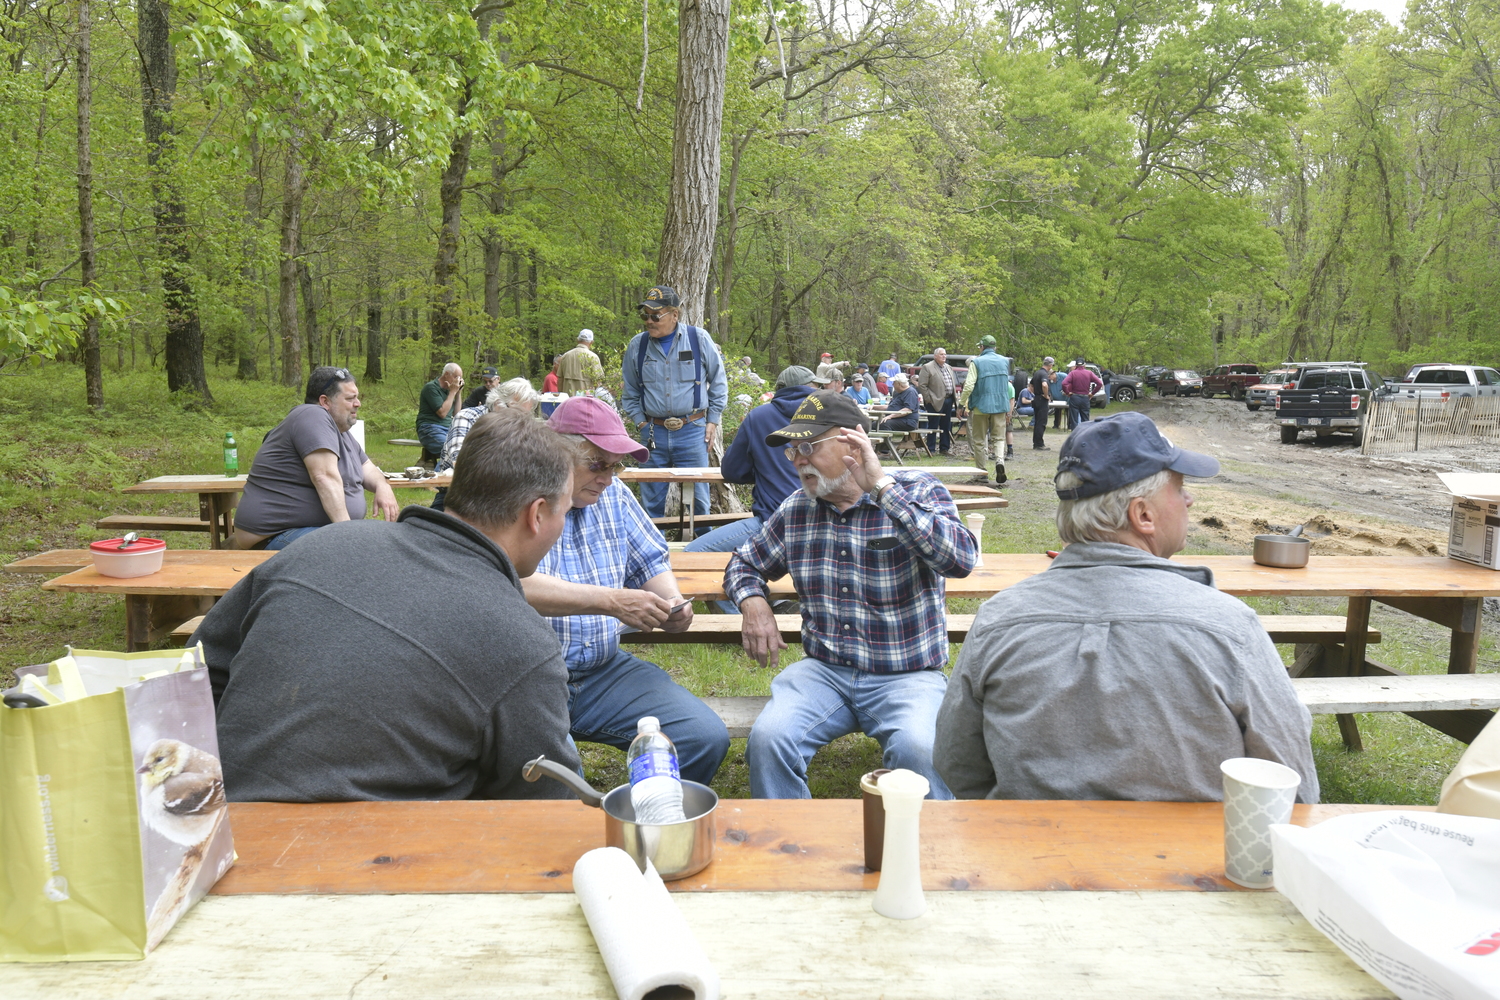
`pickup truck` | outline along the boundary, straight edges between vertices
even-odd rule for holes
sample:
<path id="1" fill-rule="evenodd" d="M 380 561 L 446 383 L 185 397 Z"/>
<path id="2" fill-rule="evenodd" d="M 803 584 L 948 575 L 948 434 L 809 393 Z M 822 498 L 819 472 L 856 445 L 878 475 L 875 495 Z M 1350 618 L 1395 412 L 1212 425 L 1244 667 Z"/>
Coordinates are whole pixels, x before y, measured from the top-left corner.
<path id="1" fill-rule="evenodd" d="M 1201 390 L 1202 398 L 1210 398 L 1215 395 L 1227 395 L 1232 399 L 1237 401 L 1244 398 L 1249 387 L 1260 383 L 1261 377 L 1259 365 L 1239 363 L 1219 366 L 1203 376 Z"/>
<path id="2" fill-rule="evenodd" d="M 1276 416 L 1283 444 L 1294 444 L 1301 429 L 1312 429 L 1320 439 L 1338 433 L 1351 433 L 1355 445 L 1362 445 L 1373 385 L 1363 365 L 1335 367 L 1303 367 L 1294 387 L 1278 391 L 1275 401 Z"/>
<path id="3" fill-rule="evenodd" d="M 1440 365 L 1426 364 L 1414 368 L 1403 381 L 1390 386 L 1391 394 L 1398 398 L 1434 398 L 1445 399 L 1461 396 L 1500 396 L 1500 373 L 1491 368 L 1466 365 Z"/>

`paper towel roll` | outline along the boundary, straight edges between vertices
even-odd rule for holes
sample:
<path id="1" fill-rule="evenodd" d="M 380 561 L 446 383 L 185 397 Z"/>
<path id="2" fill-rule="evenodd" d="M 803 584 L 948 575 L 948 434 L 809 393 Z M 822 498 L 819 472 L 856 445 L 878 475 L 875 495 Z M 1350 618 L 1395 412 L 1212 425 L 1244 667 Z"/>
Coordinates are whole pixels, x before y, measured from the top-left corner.
<path id="1" fill-rule="evenodd" d="M 665 986 L 678 986 L 691 992 L 695 1000 L 718 1000 L 720 989 L 719 979 L 652 865 L 643 876 L 629 855 L 618 848 L 608 847 L 586 852 L 573 867 L 574 889 L 620 1000 L 641 1000 L 647 993 Z"/>

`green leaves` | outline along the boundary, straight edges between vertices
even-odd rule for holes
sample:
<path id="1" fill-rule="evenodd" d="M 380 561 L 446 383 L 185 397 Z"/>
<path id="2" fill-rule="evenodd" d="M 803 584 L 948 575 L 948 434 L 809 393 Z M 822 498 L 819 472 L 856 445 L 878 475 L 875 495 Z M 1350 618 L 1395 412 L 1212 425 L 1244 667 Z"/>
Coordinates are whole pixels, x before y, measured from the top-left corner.
<path id="1" fill-rule="evenodd" d="M 78 293 L 72 299 L 37 299 L 0 284 L 0 367 L 31 359 L 50 359 L 75 346 L 91 315 L 110 322 L 124 315 L 124 307 L 119 300 L 86 291 Z"/>

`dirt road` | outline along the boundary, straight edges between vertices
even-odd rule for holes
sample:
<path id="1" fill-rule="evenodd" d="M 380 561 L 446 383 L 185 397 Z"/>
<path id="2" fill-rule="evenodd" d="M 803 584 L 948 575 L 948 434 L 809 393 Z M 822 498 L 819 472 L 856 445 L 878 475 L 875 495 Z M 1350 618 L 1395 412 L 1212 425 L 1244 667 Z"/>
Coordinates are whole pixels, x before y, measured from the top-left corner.
<path id="1" fill-rule="evenodd" d="M 1362 456 L 1342 435 L 1320 441 L 1306 434 L 1296 445 L 1283 445 L 1269 409 L 1251 413 L 1243 404 L 1224 399 L 1186 398 L 1149 399 L 1140 406 L 1177 445 L 1217 456 L 1221 463 L 1221 475 L 1199 487 L 1193 514 L 1200 532 L 1247 552 L 1256 533 L 1285 530 L 1305 522 L 1316 554 L 1445 554 L 1450 501 L 1435 473 L 1456 468 L 1432 456 L 1414 455 L 1408 458 Z"/>

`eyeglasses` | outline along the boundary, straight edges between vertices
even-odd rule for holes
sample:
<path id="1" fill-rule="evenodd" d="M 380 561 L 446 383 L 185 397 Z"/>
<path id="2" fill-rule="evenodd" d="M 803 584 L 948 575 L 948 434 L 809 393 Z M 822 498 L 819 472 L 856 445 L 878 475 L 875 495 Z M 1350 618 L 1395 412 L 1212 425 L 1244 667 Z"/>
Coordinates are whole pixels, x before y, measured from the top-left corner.
<path id="1" fill-rule="evenodd" d="M 648 322 L 654 322 L 665 316 L 668 311 L 667 309 L 654 310 L 642 307 L 637 311 L 641 319 Z"/>
<path id="2" fill-rule="evenodd" d="M 348 369 L 344 368 L 339 368 L 334 370 L 332 376 L 327 380 L 319 391 L 318 396 L 321 397 L 327 395 L 328 389 L 335 385 L 343 382 L 352 380 L 352 376 Z"/>
<path id="3" fill-rule="evenodd" d="M 606 472 L 614 474 L 632 465 L 627 461 L 608 462 L 600 460 L 591 460 L 585 463 L 589 471 L 596 474 Z"/>
<path id="4" fill-rule="evenodd" d="M 804 457 L 810 457 L 818 446 L 827 443 L 838 440 L 836 436 L 808 442 L 803 442 L 785 447 L 784 454 L 788 460 L 792 460 L 797 455 Z"/>

